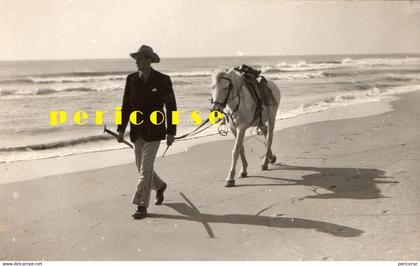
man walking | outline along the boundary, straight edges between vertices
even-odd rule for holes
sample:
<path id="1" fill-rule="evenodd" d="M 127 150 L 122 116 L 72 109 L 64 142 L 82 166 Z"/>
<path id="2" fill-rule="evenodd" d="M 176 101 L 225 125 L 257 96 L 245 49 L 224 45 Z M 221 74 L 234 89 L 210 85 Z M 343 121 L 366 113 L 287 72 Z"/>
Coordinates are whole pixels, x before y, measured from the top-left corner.
<path id="1" fill-rule="evenodd" d="M 156 190 L 156 194 L 155 205 L 160 205 L 164 199 L 164 192 L 167 185 L 156 173 L 153 168 L 154 161 L 161 141 L 166 138 L 167 145 L 171 145 L 174 141 L 174 137 L 176 134 L 176 125 L 172 125 L 172 112 L 177 110 L 175 98 L 170 77 L 155 70 L 151 67 L 151 63 L 159 63 L 160 59 L 150 46 L 142 45 L 137 52 L 129 54 L 136 60 L 138 72 L 128 75 L 123 98 L 122 111 L 122 124 L 118 126 L 118 141 L 122 142 L 124 137 L 124 133 L 129 120 L 130 120 L 130 139 L 134 144 L 136 165 L 140 176 L 140 180 L 137 186 L 133 199 L 133 204 L 137 205 L 137 209 L 133 216 L 136 219 L 141 219 L 147 217 L 147 210 L 149 203 L 151 189 Z M 165 114 L 166 126 L 162 116 L 163 110 L 165 106 Z M 150 118 L 152 113 L 156 120 L 153 124 Z"/>

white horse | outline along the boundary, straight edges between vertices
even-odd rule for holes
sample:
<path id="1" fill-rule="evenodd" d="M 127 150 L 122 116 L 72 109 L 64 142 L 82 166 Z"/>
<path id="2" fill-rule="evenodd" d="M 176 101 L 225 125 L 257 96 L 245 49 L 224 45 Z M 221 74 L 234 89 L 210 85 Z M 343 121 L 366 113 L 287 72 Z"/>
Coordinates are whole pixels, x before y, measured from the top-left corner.
<path id="1" fill-rule="evenodd" d="M 233 69 L 229 70 L 222 70 L 212 75 L 212 100 L 211 111 L 218 111 L 223 112 L 228 116 L 227 123 L 232 132 L 235 137 L 235 141 L 234 148 L 232 152 L 232 160 L 229 174 L 226 180 L 226 187 L 230 187 L 235 186 L 235 175 L 237 161 L 240 154 L 242 164 L 241 177 L 246 177 L 248 164 L 245 155 L 243 144 L 246 129 L 258 125 L 260 121 L 254 118 L 257 105 L 255 100 L 243 81 L 241 74 Z M 267 140 L 266 146 L 266 150 L 263 163 L 261 167 L 262 170 L 268 170 L 268 164 L 275 162 L 276 158 L 272 153 L 271 149 L 275 120 L 281 97 L 280 91 L 277 85 L 272 81 L 267 78 L 267 84 L 270 89 L 275 100 L 276 104 L 263 108 L 262 115 L 263 132 Z"/>

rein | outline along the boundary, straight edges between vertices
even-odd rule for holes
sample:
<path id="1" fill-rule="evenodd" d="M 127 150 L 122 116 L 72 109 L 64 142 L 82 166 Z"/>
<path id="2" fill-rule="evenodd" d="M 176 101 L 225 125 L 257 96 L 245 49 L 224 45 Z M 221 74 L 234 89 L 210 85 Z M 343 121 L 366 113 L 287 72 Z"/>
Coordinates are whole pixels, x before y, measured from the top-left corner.
<path id="1" fill-rule="evenodd" d="M 209 127 L 211 126 L 211 125 L 201 130 L 199 129 L 201 128 L 206 124 L 209 122 L 209 118 L 208 118 L 203 122 L 196 128 L 192 131 L 181 136 L 177 137 L 175 137 L 175 140 L 186 138 L 186 137 L 195 135 L 203 131 Z"/>
<path id="2" fill-rule="evenodd" d="M 201 128 L 206 124 L 209 122 L 209 118 L 208 118 L 203 122 L 196 128 L 192 131 L 181 136 L 176 137 L 173 139 L 178 140 L 185 138 L 189 136 L 193 136 L 205 130 L 211 126 L 213 125 L 211 124 L 206 127 L 202 129 Z M 167 145 L 167 146 L 164 152 L 161 157 L 163 158 L 170 146 L 171 145 Z"/>

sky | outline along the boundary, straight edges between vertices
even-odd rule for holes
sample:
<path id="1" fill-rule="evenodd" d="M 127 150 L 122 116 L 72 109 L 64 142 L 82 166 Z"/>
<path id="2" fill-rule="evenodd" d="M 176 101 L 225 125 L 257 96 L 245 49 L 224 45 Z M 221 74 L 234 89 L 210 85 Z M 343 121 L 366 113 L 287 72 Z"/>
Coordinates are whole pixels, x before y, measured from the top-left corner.
<path id="1" fill-rule="evenodd" d="M 202 57 L 225 56 L 340 54 L 390 53 L 420 53 L 420 2 L 402 1 L 332 1 L 196 0 L 145 1 L 138 0 L 0 0 L 0 60 L 69 59 L 98 58 L 127 58 L 129 53 L 137 50 L 141 44 L 151 45 L 161 57 Z"/>

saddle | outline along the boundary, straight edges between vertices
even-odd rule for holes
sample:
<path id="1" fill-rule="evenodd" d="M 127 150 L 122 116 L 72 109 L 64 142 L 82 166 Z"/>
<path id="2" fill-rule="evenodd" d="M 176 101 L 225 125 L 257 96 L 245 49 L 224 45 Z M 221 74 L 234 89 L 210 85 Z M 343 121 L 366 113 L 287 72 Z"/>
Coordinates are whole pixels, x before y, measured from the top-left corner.
<path id="1" fill-rule="evenodd" d="M 262 70 L 258 70 L 246 65 L 242 65 L 233 69 L 242 74 L 242 78 L 246 86 L 249 90 L 257 105 L 256 111 L 254 117 L 254 123 L 259 117 L 260 119 L 258 127 L 261 128 L 263 127 L 262 122 L 262 111 L 264 107 L 273 106 L 277 105 L 276 100 L 275 100 L 270 88 L 268 86 L 266 78 L 260 75 Z"/>
<path id="2" fill-rule="evenodd" d="M 272 105 L 276 105 L 276 102 L 272 94 L 271 90 L 268 86 L 266 78 L 260 75 L 262 70 L 257 70 L 249 66 L 245 65 L 240 65 L 242 66 L 234 68 L 234 69 L 242 74 L 243 81 L 250 90 L 253 97 L 256 102 L 258 107 L 262 109 L 263 106 L 267 107 Z"/>

